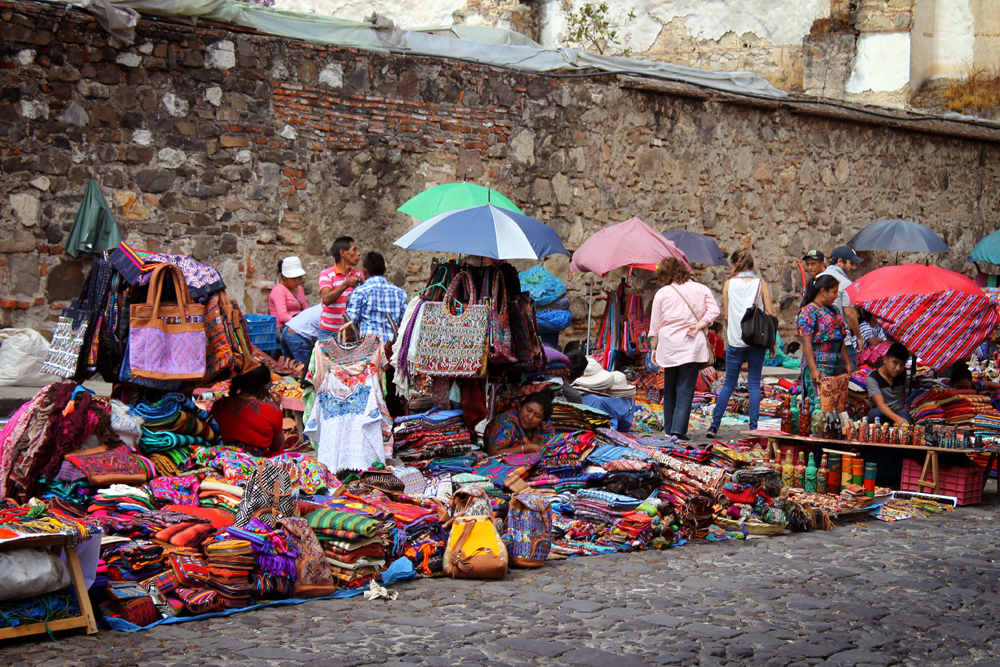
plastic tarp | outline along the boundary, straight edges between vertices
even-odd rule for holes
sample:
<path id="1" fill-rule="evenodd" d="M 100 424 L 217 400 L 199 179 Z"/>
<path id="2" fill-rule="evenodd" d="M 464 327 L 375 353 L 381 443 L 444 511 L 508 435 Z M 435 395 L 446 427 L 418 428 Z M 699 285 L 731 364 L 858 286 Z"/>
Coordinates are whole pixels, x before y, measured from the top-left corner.
<path id="1" fill-rule="evenodd" d="M 294 598 L 267 602 L 242 608 L 225 610 L 225 611 L 194 616 L 182 616 L 166 618 L 145 626 L 138 626 L 121 618 L 107 617 L 103 619 L 115 630 L 129 633 L 150 629 L 159 625 L 181 623 L 193 621 L 200 621 L 212 618 L 228 616 L 253 610 L 274 606 L 296 605 L 316 600 L 336 599 L 353 597 L 362 595 L 368 588 L 342 589 L 330 595 L 316 598 Z M 387 586 L 412 580 L 417 578 L 411 561 L 406 558 L 400 558 L 392 563 L 382 574 L 381 579 L 382 586 Z"/>
<path id="2" fill-rule="evenodd" d="M 373 16 L 373 22 L 354 22 L 327 16 L 278 10 L 234 0 L 109 0 L 112 6 L 154 16 L 195 24 L 199 20 L 219 22 L 256 30 L 262 33 L 298 39 L 309 42 L 400 54 L 455 59 L 532 73 L 585 73 L 628 74 L 690 84 L 735 94 L 748 94 L 770 98 L 784 98 L 787 94 L 756 74 L 745 72 L 713 72 L 659 62 L 603 55 L 572 48 L 546 49 L 531 40 L 501 29 L 464 26 L 402 30 L 383 18 Z M 70 5 L 86 9 L 87 0 L 46 0 L 61 5 Z"/>

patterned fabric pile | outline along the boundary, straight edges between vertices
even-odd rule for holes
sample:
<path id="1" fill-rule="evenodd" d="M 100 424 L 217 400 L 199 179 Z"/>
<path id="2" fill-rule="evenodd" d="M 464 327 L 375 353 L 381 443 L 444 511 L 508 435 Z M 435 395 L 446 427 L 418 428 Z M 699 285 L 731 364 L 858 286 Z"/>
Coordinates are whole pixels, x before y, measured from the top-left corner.
<path id="1" fill-rule="evenodd" d="M 471 434 L 464 424 L 461 410 L 433 410 L 425 413 L 399 417 L 394 420 L 394 437 L 397 455 L 403 460 L 419 460 L 459 455 L 470 451 L 472 439 Z"/>

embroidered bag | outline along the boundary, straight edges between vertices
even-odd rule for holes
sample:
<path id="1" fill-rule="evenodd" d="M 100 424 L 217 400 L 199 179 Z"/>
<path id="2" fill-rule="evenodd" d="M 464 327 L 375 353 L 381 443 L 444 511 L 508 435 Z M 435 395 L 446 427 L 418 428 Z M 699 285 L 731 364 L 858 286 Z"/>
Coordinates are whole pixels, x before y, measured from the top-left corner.
<path id="1" fill-rule="evenodd" d="M 517 361 L 514 351 L 510 327 L 509 302 L 507 298 L 506 282 L 501 272 L 496 271 L 488 271 L 485 278 L 481 298 L 489 307 L 489 345 L 490 349 L 489 362 L 494 363 L 512 363 Z"/>
<path id="2" fill-rule="evenodd" d="M 162 380 L 200 380 L 205 376 L 207 344 L 204 319 L 206 307 L 191 302 L 187 286 L 179 269 L 170 264 L 162 264 L 153 269 L 146 303 L 131 305 L 130 312 L 129 353 L 130 372 L 134 377 Z M 177 302 L 163 301 L 163 283 L 168 276 L 172 277 Z"/>
<path id="3" fill-rule="evenodd" d="M 508 551 L 510 566 L 532 568 L 542 566 L 548 556 L 552 543 L 551 506 L 550 501 L 544 496 L 533 494 L 516 494 L 511 499 L 505 527 L 504 543 Z"/>
<path id="4" fill-rule="evenodd" d="M 89 321 L 85 318 L 79 321 L 70 315 L 71 309 L 66 309 L 63 315 L 59 317 L 46 359 L 41 369 L 41 373 L 54 375 L 64 378 L 70 379 L 75 376 Z"/>
<path id="5" fill-rule="evenodd" d="M 234 527 L 241 528 L 246 526 L 253 517 L 273 526 L 278 518 L 296 515 L 292 492 L 292 484 L 289 472 L 262 459 L 258 459 L 257 466 L 246 487 L 233 522 Z"/>
<path id="6" fill-rule="evenodd" d="M 139 626 L 145 626 L 160 620 L 160 616 L 151 597 L 145 589 L 135 582 L 109 582 L 106 587 L 107 594 L 112 603 L 112 607 L 119 613 L 124 620 Z"/>
<path id="7" fill-rule="evenodd" d="M 454 578 L 487 579 L 500 579 L 506 574 L 508 565 L 507 552 L 492 520 L 486 516 L 464 516 L 456 519 L 452 526 L 444 556 L 444 573 Z"/>
<path id="8" fill-rule="evenodd" d="M 509 311 L 515 354 L 517 358 L 517 362 L 509 367 L 509 371 L 515 373 L 532 373 L 544 370 L 546 363 L 543 345 L 537 327 L 537 321 L 535 305 L 528 294 L 523 293 L 509 301 L 510 306 Z"/>
<path id="9" fill-rule="evenodd" d="M 476 303 L 475 287 L 469 272 L 461 272 L 452 282 L 445 294 L 443 302 L 433 302 L 425 304 L 417 348 L 416 370 L 429 376 L 476 377 L 484 374 L 488 349 L 489 306 Z M 464 288 L 469 302 L 463 306 L 461 313 L 452 313 L 452 302 L 460 285 Z"/>
<path id="10" fill-rule="evenodd" d="M 177 581 L 177 585 L 190 588 L 200 588 L 207 584 L 210 576 L 205 562 L 200 555 L 192 555 L 176 553 L 170 556 L 170 564 Z"/>
<path id="11" fill-rule="evenodd" d="M 627 328 L 627 336 L 623 336 L 627 354 L 632 357 L 649 352 L 649 333 L 650 319 L 644 316 L 644 306 L 641 296 L 633 294 L 626 296 L 625 315 L 625 324 Z"/>
<path id="12" fill-rule="evenodd" d="M 210 296 L 207 303 L 205 319 L 207 348 L 206 353 L 206 373 L 203 382 L 208 383 L 218 382 L 252 370 L 260 364 L 253 357 L 245 333 L 245 324 L 241 313 L 229 300 L 226 291 L 221 291 Z"/>
<path id="13" fill-rule="evenodd" d="M 223 600 L 214 590 L 206 589 L 197 590 L 185 588 L 177 588 L 176 593 L 183 602 L 188 611 L 195 615 L 199 615 L 216 612 L 223 611 L 225 607 Z"/>

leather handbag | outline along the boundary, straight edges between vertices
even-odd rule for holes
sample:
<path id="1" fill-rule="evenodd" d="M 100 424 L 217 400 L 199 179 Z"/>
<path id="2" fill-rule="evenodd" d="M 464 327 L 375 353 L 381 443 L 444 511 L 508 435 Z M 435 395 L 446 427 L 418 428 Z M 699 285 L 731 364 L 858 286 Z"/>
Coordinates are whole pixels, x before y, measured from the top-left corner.
<path id="1" fill-rule="evenodd" d="M 761 302 L 761 292 L 763 281 L 760 281 L 754 303 L 751 307 L 747 308 L 741 321 L 741 338 L 748 346 L 766 349 L 770 349 L 774 345 L 777 332 L 777 318 L 766 313 Z"/>
<path id="2" fill-rule="evenodd" d="M 146 304 L 133 304 L 130 309 L 129 360 L 130 373 L 133 377 L 160 380 L 200 380 L 205 377 L 207 342 L 205 327 L 205 307 L 191 301 L 188 289 L 180 270 L 169 264 L 161 264 L 154 269 L 150 281 Z M 168 275 L 172 278 L 177 302 L 163 301 L 163 284 Z"/>
<path id="3" fill-rule="evenodd" d="M 716 355 L 713 346 L 709 344 L 706 331 L 703 330 L 702 332 L 708 352 L 709 357 L 708 360 L 703 367 L 712 367 L 716 362 Z M 692 305 L 684 295 L 672 284 L 671 286 L 686 304 L 695 319 L 696 323 L 700 321 L 700 316 L 695 311 Z"/>
<path id="4" fill-rule="evenodd" d="M 507 552 L 493 522 L 487 516 L 467 516 L 456 519 L 452 526 L 444 556 L 444 573 L 454 578 L 485 579 L 500 579 L 506 574 L 508 566 Z"/>
<path id="5" fill-rule="evenodd" d="M 469 272 L 462 272 L 455 277 L 445 293 L 443 301 L 427 303 L 423 310 L 423 317 L 417 348 L 416 370 L 429 376 L 448 377 L 479 377 L 485 372 L 488 349 L 488 336 L 490 308 L 484 304 L 477 303 L 475 287 Z M 459 312 L 453 311 L 452 302 L 460 285 L 464 287 L 468 300 Z"/>

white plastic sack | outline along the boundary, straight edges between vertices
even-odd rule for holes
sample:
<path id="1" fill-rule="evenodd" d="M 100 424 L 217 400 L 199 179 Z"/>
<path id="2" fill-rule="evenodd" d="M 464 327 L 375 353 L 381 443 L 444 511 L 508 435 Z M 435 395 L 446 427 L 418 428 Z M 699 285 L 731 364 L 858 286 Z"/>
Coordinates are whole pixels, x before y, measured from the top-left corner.
<path id="1" fill-rule="evenodd" d="M 58 591 L 70 585 L 71 581 L 69 570 L 65 563 L 46 549 L 42 548 L 23 548 L 0 551 L 0 601 L 23 600 L 32 597 Z"/>
<path id="2" fill-rule="evenodd" d="M 0 386 L 42 387 L 62 379 L 58 377 L 40 372 L 49 350 L 49 344 L 40 333 L 32 329 L 7 329 L 0 332 Z"/>

